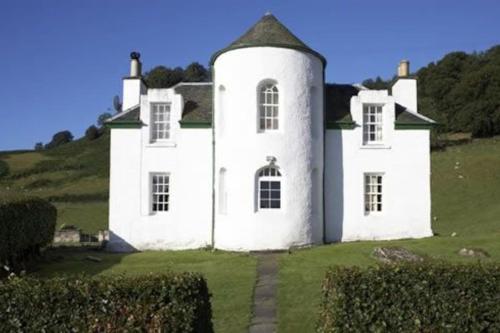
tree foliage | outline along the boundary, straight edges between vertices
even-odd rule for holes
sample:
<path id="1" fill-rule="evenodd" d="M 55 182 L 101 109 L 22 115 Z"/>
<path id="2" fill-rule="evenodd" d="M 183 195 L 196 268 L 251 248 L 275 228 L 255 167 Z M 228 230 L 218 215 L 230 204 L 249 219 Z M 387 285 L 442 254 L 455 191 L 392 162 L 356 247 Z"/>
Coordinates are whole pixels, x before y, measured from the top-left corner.
<path id="1" fill-rule="evenodd" d="M 73 136 L 70 131 L 66 130 L 65 131 L 61 131 L 54 134 L 52 140 L 47 144 L 45 146 L 46 149 L 50 149 L 61 145 L 72 141 L 73 140 Z"/>
<path id="2" fill-rule="evenodd" d="M 101 127 L 103 126 L 105 121 L 113 116 L 112 115 L 112 114 L 108 112 L 105 112 L 99 115 L 97 120 L 97 124 Z"/>
<path id="3" fill-rule="evenodd" d="M 145 73 L 144 78 L 149 88 L 168 88 L 182 81 L 187 82 L 205 82 L 209 80 L 209 72 L 204 66 L 196 62 L 193 62 L 184 69 L 180 67 L 171 68 L 163 66 L 157 66 Z"/>
<path id="4" fill-rule="evenodd" d="M 42 142 L 37 142 L 34 147 L 35 150 L 40 151 L 38 150 L 43 150 L 44 148 L 44 146 Z"/>
<path id="5" fill-rule="evenodd" d="M 85 138 L 90 141 L 94 140 L 98 138 L 100 134 L 98 129 L 96 126 L 92 125 L 89 127 L 88 127 L 85 133 Z"/>
<path id="6" fill-rule="evenodd" d="M 441 124 L 440 131 L 451 132 L 470 132 L 475 138 L 500 134 L 500 44 L 484 52 L 468 54 L 464 52 L 451 52 L 435 63 L 433 62 L 414 73 L 418 79 L 418 96 L 419 112 L 436 120 Z M 388 89 L 394 79 L 385 81 L 378 78 L 363 81 L 364 85 L 372 89 L 380 89 L 385 84 Z"/>

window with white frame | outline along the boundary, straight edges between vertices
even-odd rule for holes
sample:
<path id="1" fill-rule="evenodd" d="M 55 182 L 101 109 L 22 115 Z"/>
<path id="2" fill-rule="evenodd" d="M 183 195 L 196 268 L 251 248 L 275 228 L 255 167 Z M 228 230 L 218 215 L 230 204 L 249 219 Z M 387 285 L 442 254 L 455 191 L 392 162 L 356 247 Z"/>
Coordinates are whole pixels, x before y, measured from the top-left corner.
<path id="1" fill-rule="evenodd" d="M 168 140 L 170 137 L 170 104 L 166 103 L 151 103 L 150 112 L 151 110 L 151 141 L 156 142 L 154 141 Z"/>
<path id="2" fill-rule="evenodd" d="M 259 131 L 276 130 L 279 128 L 279 92 L 277 87 L 275 84 L 269 83 L 261 86 L 259 90 Z"/>
<path id="3" fill-rule="evenodd" d="M 383 139 L 383 134 L 382 105 L 365 104 L 363 107 L 363 144 L 374 144 L 381 143 Z"/>
<path id="4" fill-rule="evenodd" d="M 277 167 L 272 166 L 268 166 L 260 170 L 258 176 L 258 195 L 259 209 L 281 209 L 281 174 Z"/>
<path id="5" fill-rule="evenodd" d="M 382 212 L 383 181 L 383 175 L 379 173 L 364 173 L 365 182 L 365 213 L 368 214 L 375 212 Z"/>
<path id="6" fill-rule="evenodd" d="M 151 175 L 152 187 L 151 186 L 152 192 L 152 213 L 161 212 L 165 212 L 169 210 L 169 196 L 170 184 L 169 182 L 170 178 L 169 174 L 163 173 L 157 173 Z"/>

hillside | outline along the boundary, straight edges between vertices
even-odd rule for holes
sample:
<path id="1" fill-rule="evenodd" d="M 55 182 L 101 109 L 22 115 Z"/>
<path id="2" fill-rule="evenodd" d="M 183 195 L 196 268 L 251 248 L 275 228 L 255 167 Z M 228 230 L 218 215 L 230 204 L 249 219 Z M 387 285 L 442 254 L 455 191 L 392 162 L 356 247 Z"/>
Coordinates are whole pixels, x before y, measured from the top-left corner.
<path id="1" fill-rule="evenodd" d="M 58 225 L 69 224 L 77 225 L 86 231 L 91 232 L 106 228 L 107 222 L 107 209 L 109 166 L 109 133 L 106 132 L 100 137 L 90 142 L 84 138 L 77 140 L 50 150 L 10 152 L 0 152 L 0 160 L 4 160 L 9 166 L 9 174 L 0 180 L 0 201 L 19 196 L 38 196 L 52 201 L 58 207 Z"/>

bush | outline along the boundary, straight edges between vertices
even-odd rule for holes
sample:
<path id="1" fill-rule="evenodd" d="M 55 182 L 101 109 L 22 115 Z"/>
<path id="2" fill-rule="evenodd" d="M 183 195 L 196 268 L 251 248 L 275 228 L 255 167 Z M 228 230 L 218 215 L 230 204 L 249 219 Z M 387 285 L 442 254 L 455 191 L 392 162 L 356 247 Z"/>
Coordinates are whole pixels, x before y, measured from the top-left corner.
<path id="1" fill-rule="evenodd" d="M 328 270 L 322 287 L 323 294 L 318 331 L 325 332 L 500 332 L 500 265 L 463 265 L 439 264 L 418 264 L 386 265 L 362 270 L 358 268 L 336 268 Z"/>
<path id="2" fill-rule="evenodd" d="M 52 141 L 45 145 L 45 148 L 48 149 L 54 148 L 66 143 L 70 142 L 73 140 L 73 136 L 70 131 L 65 130 L 67 131 L 61 131 L 53 135 Z"/>
<path id="3" fill-rule="evenodd" d="M 44 200 L 35 198 L 33 199 L 21 199 L 10 202 L 0 203 L 0 264 L 5 264 L 15 270 L 22 268 L 30 260 L 37 256 L 41 248 L 52 242 L 55 230 L 57 213 L 56 207 Z"/>
<path id="4" fill-rule="evenodd" d="M 100 134 L 98 129 L 96 126 L 92 125 L 89 127 L 88 127 L 85 133 L 85 138 L 90 141 L 94 140 L 98 138 Z"/>
<path id="5" fill-rule="evenodd" d="M 4 160 L 0 160 L 0 179 L 8 175 L 10 171 L 9 166 Z"/>
<path id="6" fill-rule="evenodd" d="M 96 278 L 82 277 L 61 277 L 49 279 L 15 278 L 0 284 L 0 332 L 128 332 L 212 332 L 210 297 L 206 282 L 202 276 L 191 273 L 171 274 L 141 276 L 137 277 L 100 277 Z"/>

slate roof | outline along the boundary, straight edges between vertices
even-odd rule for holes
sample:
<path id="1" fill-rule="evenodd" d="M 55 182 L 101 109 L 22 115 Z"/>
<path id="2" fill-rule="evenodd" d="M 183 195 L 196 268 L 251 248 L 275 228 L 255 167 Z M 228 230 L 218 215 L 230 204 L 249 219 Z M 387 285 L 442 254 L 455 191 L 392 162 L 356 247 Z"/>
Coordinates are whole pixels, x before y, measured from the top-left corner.
<path id="1" fill-rule="evenodd" d="M 194 122 L 212 122 L 212 84 L 201 84 L 193 85 L 181 83 L 174 87 L 176 93 L 182 95 L 184 100 L 184 105 L 181 122 L 185 123 Z"/>
<path id="2" fill-rule="evenodd" d="M 346 84 L 325 84 L 325 119 L 327 123 L 337 122 L 338 123 L 351 123 L 353 122 L 350 110 L 350 101 L 352 96 L 356 96 L 359 92 L 359 88 L 355 86 Z"/>
<path id="3" fill-rule="evenodd" d="M 272 14 L 266 14 L 253 26 L 245 33 L 227 47 L 215 53 L 212 57 L 210 63 L 213 64 L 218 56 L 225 52 L 236 49 L 251 47 L 261 47 L 265 46 L 287 48 L 299 50 L 305 52 L 310 53 L 316 56 L 326 65 L 326 59 L 320 54 L 309 47 L 291 32 Z"/>
<path id="4" fill-rule="evenodd" d="M 107 121 L 106 122 L 107 125 L 123 124 L 127 124 L 134 123 L 140 124 L 140 106 L 138 105 L 131 109 L 123 111 L 123 112 L 116 115 Z"/>
<path id="5" fill-rule="evenodd" d="M 396 102 L 395 109 L 395 116 L 396 120 L 395 121 L 396 125 L 432 125 L 436 123 L 427 118 L 420 115 L 417 115 L 413 113 L 408 111 L 407 108 L 397 103 Z"/>

